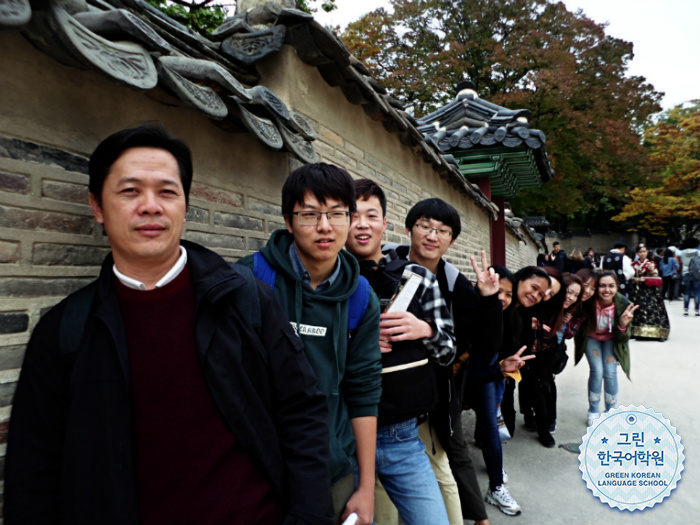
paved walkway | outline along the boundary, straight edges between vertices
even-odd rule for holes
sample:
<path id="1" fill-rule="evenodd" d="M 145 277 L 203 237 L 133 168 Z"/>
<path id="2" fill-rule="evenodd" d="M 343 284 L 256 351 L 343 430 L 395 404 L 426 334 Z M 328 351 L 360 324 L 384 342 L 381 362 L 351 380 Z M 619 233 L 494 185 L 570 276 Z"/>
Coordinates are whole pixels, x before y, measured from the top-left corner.
<path id="1" fill-rule="evenodd" d="M 536 440 L 536 434 L 524 430 L 522 416 L 518 415 L 515 437 L 504 445 L 504 465 L 509 477 L 508 489 L 523 509 L 519 517 L 508 517 L 495 507 L 487 504 L 487 509 L 492 525 L 540 524 L 545 525 L 629 524 L 642 525 L 687 525 L 700 523 L 700 319 L 693 316 L 691 303 L 691 317 L 682 317 L 682 301 L 667 303 L 671 324 L 671 333 L 668 342 L 644 341 L 631 341 L 631 382 L 619 371 L 620 391 L 618 397 L 619 405 L 642 405 L 662 414 L 676 428 L 684 447 L 684 467 L 678 487 L 662 503 L 642 511 L 621 511 L 602 503 L 588 490 L 579 470 L 578 453 L 571 453 L 559 445 L 580 443 L 586 432 L 588 366 L 585 358 L 574 368 L 572 357 L 563 373 L 558 376 L 558 426 L 555 435 L 557 447 L 547 450 Z M 480 449 L 473 448 L 472 452 L 483 491 L 487 489 L 488 481 Z M 466 412 L 466 436 L 473 436 L 473 412 Z M 573 356 L 573 343 L 568 349 Z"/>

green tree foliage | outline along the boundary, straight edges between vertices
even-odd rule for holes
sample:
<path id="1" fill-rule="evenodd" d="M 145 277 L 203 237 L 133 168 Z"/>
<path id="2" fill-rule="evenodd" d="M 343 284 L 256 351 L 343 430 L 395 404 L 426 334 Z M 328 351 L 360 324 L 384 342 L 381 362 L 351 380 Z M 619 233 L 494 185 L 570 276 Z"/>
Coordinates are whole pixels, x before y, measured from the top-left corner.
<path id="1" fill-rule="evenodd" d="M 201 33 L 206 34 L 210 33 L 223 22 L 227 15 L 227 6 L 214 3 L 214 0 L 204 0 L 200 2 L 193 1 L 189 2 L 182 0 L 146 0 L 152 5 L 182 24 L 187 26 Z"/>
<path id="2" fill-rule="evenodd" d="M 336 0 L 301 0 L 297 0 L 297 4 L 298 8 L 307 12 L 312 13 L 318 11 L 318 7 L 314 6 L 320 1 L 320 8 L 326 12 L 330 12 L 337 9 Z"/>
<path id="3" fill-rule="evenodd" d="M 631 200 L 613 220 L 625 222 L 630 225 L 632 230 L 638 230 L 655 235 L 662 235 L 674 240 L 679 240 L 684 236 L 695 236 L 700 230 L 700 100 L 695 100 L 689 104 L 675 107 L 662 117 L 659 123 L 645 130 L 645 145 L 648 149 L 650 162 L 647 188 L 634 188 L 631 192 Z"/>
<path id="4" fill-rule="evenodd" d="M 556 229 L 608 227 L 610 217 L 621 210 L 631 188 L 644 184 L 644 152 L 640 134 L 651 115 L 660 111 L 660 94 L 642 77 L 625 77 L 628 64 L 634 55 L 632 44 L 605 34 L 605 25 L 596 24 L 580 11 L 572 13 L 561 3 L 552 3 L 547 0 L 392 0 L 393 14 L 380 8 L 348 26 L 342 37 L 349 49 L 364 62 L 395 96 L 413 107 L 418 118 L 454 99 L 456 84 L 467 77 L 475 83 L 480 97 L 512 109 L 527 108 L 533 113 L 533 126 L 544 131 L 548 140 L 546 146 L 556 173 L 555 180 L 541 187 L 522 191 L 511 203 L 517 215 L 546 215 Z"/>

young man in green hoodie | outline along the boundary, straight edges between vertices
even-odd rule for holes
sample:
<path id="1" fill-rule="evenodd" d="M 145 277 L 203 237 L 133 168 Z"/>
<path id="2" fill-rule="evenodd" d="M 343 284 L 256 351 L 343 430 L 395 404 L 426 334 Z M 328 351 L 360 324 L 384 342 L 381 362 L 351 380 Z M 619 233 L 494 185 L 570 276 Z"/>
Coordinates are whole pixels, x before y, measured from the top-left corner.
<path id="1" fill-rule="evenodd" d="M 349 300 L 354 293 L 361 278 L 359 265 L 353 256 L 343 250 L 356 208 L 354 181 L 346 171 L 335 166 L 322 163 L 302 166 L 290 174 L 282 189 L 282 211 L 287 229 L 275 231 L 265 247 L 256 255 L 246 257 L 239 262 L 250 266 L 258 276 L 271 268 L 274 276 L 274 292 L 303 343 L 305 352 L 318 377 L 319 387 L 328 398 L 330 425 L 331 474 L 336 521 L 342 521 L 353 512 L 358 515 L 358 524 L 371 524 L 373 519 L 375 471 L 375 455 L 378 405 L 381 394 L 381 355 L 379 347 L 379 303 L 374 293 L 368 289 L 365 299 L 367 305 L 357 326 L 349 330 L 348 321 Z M 358 471 L 358 483 L 356 487 L 354 469 Z"/>

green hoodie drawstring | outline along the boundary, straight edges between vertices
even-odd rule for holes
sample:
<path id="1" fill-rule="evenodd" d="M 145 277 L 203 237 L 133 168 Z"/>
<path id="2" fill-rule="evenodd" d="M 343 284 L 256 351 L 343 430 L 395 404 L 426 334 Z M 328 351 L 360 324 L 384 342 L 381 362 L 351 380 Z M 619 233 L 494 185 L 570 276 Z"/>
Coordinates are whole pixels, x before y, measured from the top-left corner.
<path id="1" fill-rule="evenodd" d="M 302 282 L 299 280 L 295 280 L 295 296 L 294 294 L 295 301 L 295 320 L 297 334 L 300 334 L 300 321 L 303 309 L 303 293 Z"/>
<path id="2" fill-rule="evenodd" d="M 339 353 L 338 334 L 338 328 L 334 322 L 330 328 L 332 333 L 331 334 L 333 342 L 333 347 L 334 353 L 335 371 L 334 384 L 337 385 L 339 384 L 340 373 L 340 369 L 338 353 Z M 335 302 L 335 318 L 342 321 L 341 312 L 341 307 L 339 302 Z M 340 394 L 337 390 L 334 394 Z"/>

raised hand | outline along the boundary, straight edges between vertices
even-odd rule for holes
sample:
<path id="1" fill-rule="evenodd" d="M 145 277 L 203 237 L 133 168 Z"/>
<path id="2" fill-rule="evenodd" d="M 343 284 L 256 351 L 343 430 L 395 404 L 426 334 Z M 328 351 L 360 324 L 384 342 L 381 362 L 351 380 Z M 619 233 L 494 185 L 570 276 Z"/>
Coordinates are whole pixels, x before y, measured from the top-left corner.
<path id="1" fill-rule="evenodd" d="M 631 303 L 625 310 L 620 317 L 619 325 L 621 329 L 625 329 L 631 322 L 634 316 L 634 312 L 638 309 L 640 305 L 635 305 Z"/>
<path id="2" fill-rule="evenodd" d="M 522 346 L 520 350 L 513 355 L 508 357 L 501 362 L 501 368 L 503 372 L 513 373 L 517 371 L 525 365 L 527 360 L 533 359 L 537 356 L 533 355 L 529 355 L 524 357 L 520 357 L 527 347 L 528 346 Z"/>
<path id="3" fill-rule="evenodd" d="M 483 249 L 481 252 L 482 266 L 480 270 L 477 264 L 475 256 L 471 256 L 471 261 L 473 269 L 477 277 L 477 288 L 483 297 L 490 296 L 499 293 L 499 275 L 492 269 L 489 270 L 485 251 Z"/>

